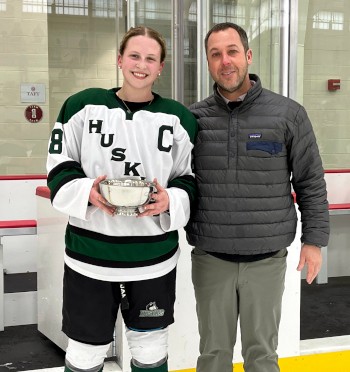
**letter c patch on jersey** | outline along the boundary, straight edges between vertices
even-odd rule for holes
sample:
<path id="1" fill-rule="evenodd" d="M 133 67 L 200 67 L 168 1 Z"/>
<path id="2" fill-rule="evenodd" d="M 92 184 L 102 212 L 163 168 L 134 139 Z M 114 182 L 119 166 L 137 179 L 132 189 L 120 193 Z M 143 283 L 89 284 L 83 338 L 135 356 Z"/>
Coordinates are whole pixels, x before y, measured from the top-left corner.
<path id="1" fill-rule="evenodd" d="M 161 151 L 166 152 L 170 152 L 172 145 L 168 144 L 170 145 L 166 146 L 166 136 L 169 139 L 172 139 L 173 129 L 173 127 L 171 126 L 162 125 L 159 129 L 158 142 L 158 149 Z M 170 138 L 169 133 L 165 133 L 168 132 L 170 132 L 171 136 L 171 138 Z"/>

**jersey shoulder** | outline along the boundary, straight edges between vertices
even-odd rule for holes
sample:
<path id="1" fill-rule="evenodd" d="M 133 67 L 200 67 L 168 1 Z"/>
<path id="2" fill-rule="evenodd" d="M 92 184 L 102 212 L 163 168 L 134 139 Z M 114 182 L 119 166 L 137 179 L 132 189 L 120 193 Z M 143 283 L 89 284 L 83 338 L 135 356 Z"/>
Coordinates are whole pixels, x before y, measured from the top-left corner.
<path id="1" fill-rule="evenodd" d="M 67 98 L 62 107 L 59 116 L 58 120 L 63 123 L 67 122 L 71 117 L 83 109 L 86 105 L 91 105 L 111 107 L 113 104 L 111 97 L 111 90 L 100 88 L 90 88 L 83 90 L 76 93 Z"/>
<path id="2" fill-rule="evenodd" d="M 189 136 L 192 144 L 197 134 L 198 128 L 196 119 L 189 109 L 181 103 L 173 99 L 159 97 L 155 101 L 155 108 L 158 111 L 177 116 L 181 125 L 187 132 Z"/>

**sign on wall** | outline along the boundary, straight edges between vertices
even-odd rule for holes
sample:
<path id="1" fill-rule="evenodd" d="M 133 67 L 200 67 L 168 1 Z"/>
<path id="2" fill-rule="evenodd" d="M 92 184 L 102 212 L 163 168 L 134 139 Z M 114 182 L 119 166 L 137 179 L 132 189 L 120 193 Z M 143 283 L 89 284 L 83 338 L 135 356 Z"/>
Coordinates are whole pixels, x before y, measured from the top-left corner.
<path id="1" fill-rule="evenodd" d="M 22 83 L 21 86 L 20 90 L 21 96 L 21 102 L 26 103 L 26 102 L 37 103 L 45 103 L 46 99 L 45 92 L 45 84 L 27 83 Z"/>
<path id="2" fill-rule="evenodd" d="M 40 121 L 42 119 L 43 113 L 42 108 L 36 105 L 31 105 L 25 108 L 25 117 L 27 120 L 28 121 L 32 123 L 36 123 Z"/>

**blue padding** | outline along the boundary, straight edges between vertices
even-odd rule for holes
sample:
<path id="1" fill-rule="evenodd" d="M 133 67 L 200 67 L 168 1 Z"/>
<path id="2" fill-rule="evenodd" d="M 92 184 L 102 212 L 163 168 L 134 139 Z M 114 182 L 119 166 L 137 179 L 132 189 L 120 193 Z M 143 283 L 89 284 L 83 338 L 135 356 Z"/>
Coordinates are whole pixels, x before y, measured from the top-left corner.
<path id="1" fill-rule="evenodd" d="M 269 141 L 250 141 L 252 142 L 247 142 L 246 147 L 247 150 L 257 150 L 267 152 L 272 155 L 276 155 L 282 151 L 282 143 L 275 142 Z"/>

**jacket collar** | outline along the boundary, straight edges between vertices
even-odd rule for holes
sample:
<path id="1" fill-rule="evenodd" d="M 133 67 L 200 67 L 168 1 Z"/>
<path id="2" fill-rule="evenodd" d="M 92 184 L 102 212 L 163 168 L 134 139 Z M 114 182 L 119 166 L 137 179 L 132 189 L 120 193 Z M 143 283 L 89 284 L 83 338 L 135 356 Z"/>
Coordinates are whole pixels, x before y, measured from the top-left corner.
<path id="1" fill-rule="evenodd" d="M 255 82 L 255 84 L 248 91 L 243 101 L 242 102 L 241 107 L 245 105 L 245 104 L 253 101 L 261 94 L 262 88 L 260 78 L 255 74 L 249 74 L 250 81 L 251 80 Z M 217 85 L 217 83 L 214 83 L 213 88 L 214 93 L 214 97 L 218 105 L 222 107 L 226 107 L 226 109 L 228 109 L 225 101 L 222 97 L 218 92 Z"/>

